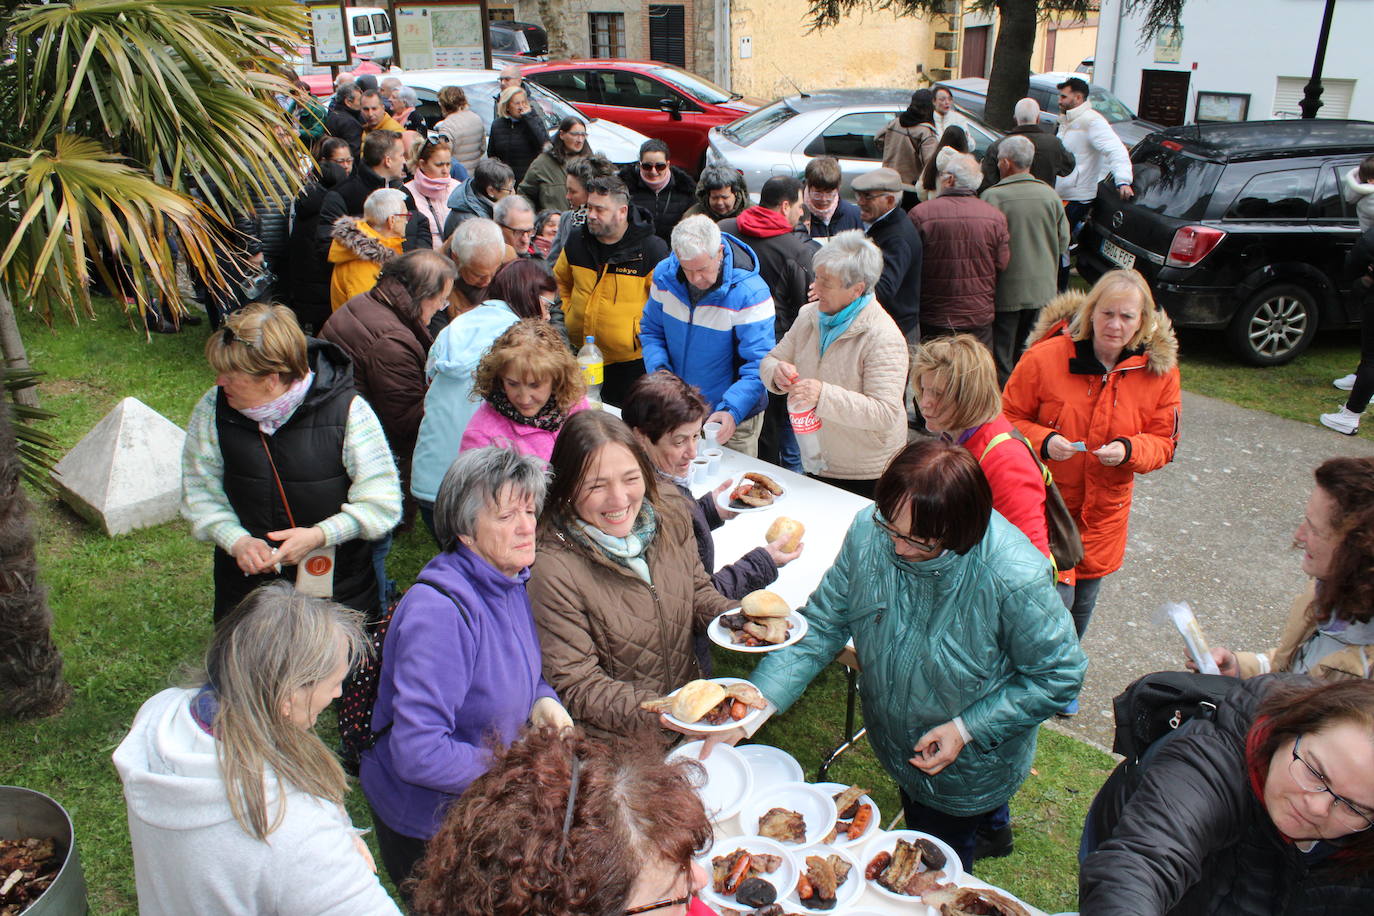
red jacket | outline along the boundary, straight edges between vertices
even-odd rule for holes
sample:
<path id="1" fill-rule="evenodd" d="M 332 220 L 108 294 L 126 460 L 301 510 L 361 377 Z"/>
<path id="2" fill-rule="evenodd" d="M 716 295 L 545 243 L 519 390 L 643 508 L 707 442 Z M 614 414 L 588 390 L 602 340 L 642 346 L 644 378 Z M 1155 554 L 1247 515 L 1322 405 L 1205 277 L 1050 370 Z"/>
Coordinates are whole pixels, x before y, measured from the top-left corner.
<path id="1" fill-rule="evenodd" d="M 979 461 L 992 492 L 993 508 L 1024 533 L 1031 542 L 1042 554 L 1051 559 L 1045 510 L 1046 491 L 1043 477 L 1038 464 L 1025 444 L 1014 438 L 1001 442 L 989 452 L 986 447 L 998 435 L 1011 432 L 1014 428 L 1004 415 L 999 415 L 973 430 L 971 435 L 962 444 Z"/>
<path id="2" fill-rule="evenodd" d="M 995 207 L 977 198 L 972 190 L 949 189 L 911 209 L 909 217 L 921 236 L 923 253 L 919 320 L 921 324 L 955 329 L 983 327 L 994 321 L 994 302 L 998 274 L 1010 262 L 1009 231 L 1005 215 Z"/>
<path id="3" fill-rule="evenodd" d="M 1124 553 L 1135 474 L 1156 470 L 1171 462 L 1178 444 L 1181 403 L 1176 338 L 1167 315 L 1161 309 L 1155 313 L 1156 327 L 1137 352 L 1127 354 L 1110 372 L 1102 373 L 1089 341 L 1073 341 L 1066 326 L 1086 296 L 1082 292 L 1069 292 L 1048 303 L 1029 339 L 1030 345 L 1010 376 L 1003 394 L 1004 414 L 1025 434 L 1045 458 L 1044 441 L 1052 432 L 1086 444 L 1088 451 L 1061 462 L 1048 462 L 1057 484 L 1080 529 L 1086 555 L 1074 572 L 1078 578 L 1099 578 L 1120 569 Z M 1116 467 L 1103 466 L 1090 452 L 1116 439 L 1128 449 L 1125 461 Z"/>

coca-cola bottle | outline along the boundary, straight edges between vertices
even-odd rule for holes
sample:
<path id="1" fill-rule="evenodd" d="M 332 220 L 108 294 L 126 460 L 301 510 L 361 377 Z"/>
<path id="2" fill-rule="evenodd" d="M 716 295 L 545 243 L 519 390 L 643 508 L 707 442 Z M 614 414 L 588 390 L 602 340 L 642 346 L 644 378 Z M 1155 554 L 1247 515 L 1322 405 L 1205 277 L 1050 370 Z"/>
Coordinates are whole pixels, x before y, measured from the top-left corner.
<path id="1" fill-rule="evenodd" d="M 790 396 L 788 402 L 789 418 L 798 446 L 804 471 L 809 474 L 821 474 L 827 467 L 827 463 L 822 452 L 819 434 L 822 424 L 816 413 L 815 404 L 801 409 Z"/>

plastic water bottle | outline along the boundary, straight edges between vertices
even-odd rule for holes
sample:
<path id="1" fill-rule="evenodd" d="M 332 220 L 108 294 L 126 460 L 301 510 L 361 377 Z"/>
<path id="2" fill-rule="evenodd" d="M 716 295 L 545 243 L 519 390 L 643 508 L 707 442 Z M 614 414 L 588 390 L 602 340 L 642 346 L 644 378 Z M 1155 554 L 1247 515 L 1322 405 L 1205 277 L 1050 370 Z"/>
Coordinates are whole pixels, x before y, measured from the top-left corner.
<path id="1" fill-rule="evenodd" d="M 602 409 L 601 392 L 604 375 L 604 358 L 599 348 L 595 345 L 594 336 L 587 335 L 584 344 L 577 354 L 577 360 L 587 387 L 586 398 L 593 409 Z"/>
<path id="2" fill-rule="evenodd" d="M 804 472 L 811 474 L 821 474 L 828 466 L 822 451 L 819 434 L 822 424 L 813 406 L 804 410 L 797 410 L 789 399 L 788 409 L 790 422 L 796 438 Z"/>

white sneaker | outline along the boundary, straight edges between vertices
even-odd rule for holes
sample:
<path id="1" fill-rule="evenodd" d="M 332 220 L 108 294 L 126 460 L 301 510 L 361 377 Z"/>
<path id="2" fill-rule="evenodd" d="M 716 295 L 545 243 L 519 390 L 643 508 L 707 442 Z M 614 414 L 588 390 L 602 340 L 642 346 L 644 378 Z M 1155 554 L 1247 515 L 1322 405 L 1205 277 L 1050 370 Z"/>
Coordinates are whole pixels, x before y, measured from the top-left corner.
<path id="1" fill-rule="evenodd" d="M 1352 373 L 1333 381 L 1333 386 L 1338 389 L 1344 391 L 1349 391 L 1353 388 L 1356 378 L 1356 374 Z"/>
<path id="2" fill-rule="evenodd" d="M 1346 435 L 1355 435 L 1359 428 L 1360 414 L 1351 411 L 1343 406 L 1338 412 L 1321 415 L 1319 419 L 1324 426 Z"/>

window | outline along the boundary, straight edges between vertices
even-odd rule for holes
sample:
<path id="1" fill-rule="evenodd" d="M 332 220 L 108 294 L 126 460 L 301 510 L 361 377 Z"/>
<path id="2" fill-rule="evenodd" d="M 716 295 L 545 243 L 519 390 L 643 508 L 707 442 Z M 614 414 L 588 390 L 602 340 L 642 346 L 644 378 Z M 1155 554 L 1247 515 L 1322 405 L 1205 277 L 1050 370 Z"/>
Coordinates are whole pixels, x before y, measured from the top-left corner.
<path id="1" fill-rule="evenodd" d="M 674 5 L 649 5 L 650 59 L 679 66 L 686 66 L 685 29 L 685 16 L 683 7 Z"/>
<path id="2" fill-rule="evenodd" d="M 658 110 L 663 99 L 670 98 L 679 101 L 683 110 L 696 110 L 692 104 L 679 96 L 666 86 L 642 75 L 619 71 L 596 71 L 596 79 L 603 105 Z"/>
<path id="3" fill-rule="evenodd" d="M 1176 218 L 1191 220 L 1202 219 L 1225 165 L 1162 146 L 1157 141 L 1145 140 L 1136 149 L 1132 157 L 1136 193 L 1135 206 Z"/>
<path id="4" fill-rule="evenodd" d="M 1317 175 L 1317 168 L 1307 168 L 1265 173 L 1253 177 L 1234 201 L 1226 215 L 1226 219 L 1263 220 L 1306 219 Z"/>
<path id="5" fill-rule="evenodd" d="M 624 13 L 589 13 L 590 47 L 590 56 L 594 58 L 617 58 L 626 56 Z"/>
<path id="6" fill-rule="evenodd" d="M 509 21 L 515 21 L 515 12 L 512 7 L 492 6 L 488 6 L 488 22 Z"/>
<path id="7" fill-rule="evenodd" d="M 703 78 L 685 71 L 662 67 L 651 70 L 654 76 L 680 90 L 685 94 L 712 104 L 720 104 L 742 96 L 728 92 L 719 86 Z"/>
<path id="8" fill-rule="evenodd" d="M 387 14 L 383 13 L 375 13 L 371 15 L 372 23 L 373 33 L 379 35 L 387 33 L 391 31 Z"/>
<path id="9" fill-rule="evenodd" d="M 846 159 L 881 160 L 882 156 L 875 145 L 875 136 L 898 112 L 863 112 L 844 115 L 836 119 L 806 147 L 805 153 L 810 156 L 828 155 Z"/>
<path id="10" fill-rule="evenodd" d="M 352 24 L 354 35 L 358 37 L 372 36 L 372 29 L 369 17 L 365 15 L 352 17 Z"/>
<path id="11" fill-rule="evenodd" d="M 584 102 L 594 103 L 596 99 L 589 78 L 590 74 L 586 71 L 560 70 L 527 75 L 526 79 L 534 81 L 572 103 Z"/>
<path id="12" fill-rule="evenodd" d="M 1318 117 L 1325 119 L 1348 119 L 1356 82 L 1352 79 L 1336 79 L 1323 77 L 1322 107 L 1318 110 Z M 1301 118 L 1301 111 L 1299 105 L 1304 95 L 1304 88 L 1310 77 L 1278 77 L 1273 106 L 1274 118 Z"/>
<path id="13" fill-rule="evenodd" d="M 741 146 L 747 146 L 785 122 L 796 116 L 798 112 L 781 100 L 720 128 L 722 133 Z"/>
<path id="14" fill-rule="evenodd" d="M 1312 218 L 1326 223 L 1337 222 L 1355 224 L 1356 218 L 1353 207 L 1348 204 L 1342 192 L 1342 176 L 1359 165 L 1359 159 L 1340 163 L 1328 163 L 1322 168 L 1312 211 Z"/>

